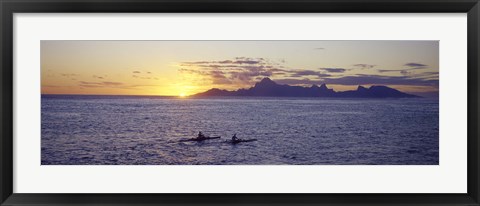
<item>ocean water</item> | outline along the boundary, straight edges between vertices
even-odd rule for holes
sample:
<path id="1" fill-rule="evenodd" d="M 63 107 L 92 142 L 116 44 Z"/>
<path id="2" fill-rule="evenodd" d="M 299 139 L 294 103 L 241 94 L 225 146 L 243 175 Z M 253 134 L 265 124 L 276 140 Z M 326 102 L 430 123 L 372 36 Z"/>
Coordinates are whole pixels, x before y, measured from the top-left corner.
<path id="1" fill-rule="evenodd" d="M 195 99 L 170 97 L 88 96 L 62 95 L 43 95 L 41 113 L 41 165 L 233 165 L 385 165 L 439 165 L 439 114 L 438 99 L 421 98 L 417 99 L 329 99 L 307 98 L 220 98 Z M 221 139 L 214 139 L 201 142 L 179 142 L 183 139 L 195 137 L 200 130 L 207 136 L 221 136 Z M 234 144 L 224 142 L 234 134 L 243 139 L 257 139 L 257 141 Z"/>

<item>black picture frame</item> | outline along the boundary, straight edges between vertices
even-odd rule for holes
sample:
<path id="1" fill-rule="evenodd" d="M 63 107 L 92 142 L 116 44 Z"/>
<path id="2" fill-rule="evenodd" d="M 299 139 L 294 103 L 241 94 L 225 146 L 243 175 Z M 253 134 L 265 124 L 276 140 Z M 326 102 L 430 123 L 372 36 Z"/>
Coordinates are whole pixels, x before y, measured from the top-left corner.
<path id="1" fill-rule="evenodd" d="M 72 0 L 0 0 L 1 19 L 0 46 L 1 78 L 0 108 L 1 113 L 0 142 L 0 198 L 1 205 L 480 205 L 479 182 L 479 130 L 478 126 L 479 88 L 479 18 L 480 8 L 478 0 L 336 0 L 153 0 Z M 13 97 L 13 13 L 31 13 L 35 12 L 45 13 L 77 13 L 81 12 L 94 13 L 100 13 L 123 12 L 127 13 L 164 12 L 172 13 L 201 12 L 216 12 L 254 13 L 258 12 L 277 13 L 305 13 L 309 12 L 356 13 L 370 12 L 375 13 L 415 13 L 419 12 L 432 13 L 468 13 L 468 175 L 468 188 L 466 194 L 25 194 L 13 193 L 13 110 L 14 106 Z"/>

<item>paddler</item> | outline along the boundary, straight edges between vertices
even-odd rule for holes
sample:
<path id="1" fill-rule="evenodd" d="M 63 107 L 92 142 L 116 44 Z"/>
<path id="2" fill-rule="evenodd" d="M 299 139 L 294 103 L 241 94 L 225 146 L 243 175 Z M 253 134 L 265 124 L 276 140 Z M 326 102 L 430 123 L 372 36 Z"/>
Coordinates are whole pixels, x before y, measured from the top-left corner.
<path id="1" fill-rule="evenodd" d="M 206 137 L 204 135 L 200 130 L 197 137 L 197 139 L 203 139 Z"/>
<path id="2" fill-rule="evenodd" d="M 232 137 L 232 141 L 238 141 L 239 140 L 236 135 L 235 133 Z"/>

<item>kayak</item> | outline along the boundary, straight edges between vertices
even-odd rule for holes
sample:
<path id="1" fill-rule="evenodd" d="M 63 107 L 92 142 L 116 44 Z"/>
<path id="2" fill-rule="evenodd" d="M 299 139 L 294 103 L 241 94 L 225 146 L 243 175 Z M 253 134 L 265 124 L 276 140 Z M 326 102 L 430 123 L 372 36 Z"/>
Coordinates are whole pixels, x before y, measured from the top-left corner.
<path id="1" fill-rule="evenodd" d="M 222 137 L 220 136 L 216 136 L 214 137 L 195 138 L 192 138 L 188 139 L 180 140 L 180 142 L 195 141 L 200 142 L 205 140 L 214 139 L 218 139 Z"/>
<path id="2" fill-rule="evenodd" d="M 244 139 L 246 140 L 242 139 L 237 139 L 239 140 L 228 140 L 226 141 L 227 143 L 236 144 L 243 142 L 250 142 L 257 141 L 257 139 Z"/>

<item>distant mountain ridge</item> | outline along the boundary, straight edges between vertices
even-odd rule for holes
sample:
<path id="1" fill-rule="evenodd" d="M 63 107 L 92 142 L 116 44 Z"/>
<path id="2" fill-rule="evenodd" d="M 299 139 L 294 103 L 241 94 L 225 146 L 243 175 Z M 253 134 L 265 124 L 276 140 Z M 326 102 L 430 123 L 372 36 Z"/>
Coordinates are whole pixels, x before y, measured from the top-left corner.
<path id="1" fill-rule="evenodd" d="M 334 97 L 343 98 L 414 98 L 419 96 L 414 95 L 401 92 L 395 89 L 384 86 L 371 86 L 369 89 L 362 86 L 358 86 L 357 90 L 345 91 L 337 92 L 332 89 L 327 88 L 326 84 L 322 84 L 321 86 L 313 85 L 310 87 L 294 86 L 277 84 L 277 83 L 268 78 L 264 78 L 249 89 L 239 89 L 235 91 L 230 91 L 214 88 L 204 92 L 193 95 L 195 97 L 222 96 L 253 96 L 276 97 L 329 97 L 336 98 Z"/>

